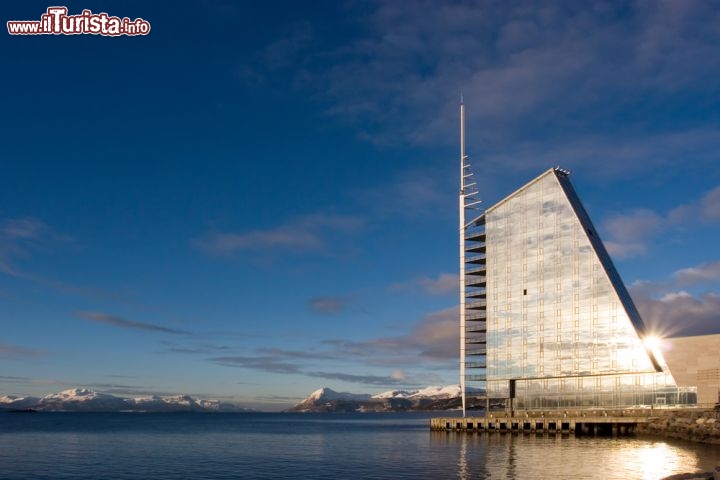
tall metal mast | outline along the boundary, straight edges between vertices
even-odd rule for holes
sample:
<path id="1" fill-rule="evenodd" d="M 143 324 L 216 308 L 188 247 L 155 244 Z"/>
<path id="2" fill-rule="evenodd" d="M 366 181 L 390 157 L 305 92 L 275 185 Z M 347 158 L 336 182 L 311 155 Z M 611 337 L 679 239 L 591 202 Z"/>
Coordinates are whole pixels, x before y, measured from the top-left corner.
<path id="1" fill-rule="evenodd" d="M 465 112 L 464 103 L 461 95 L 460 110 L 460 180 L 459 203 L 459 243 L 460 333 L 460 381 L 463 415 L 467 413 L 467 381 L 486 383 L 487 351 L 486 239 L 485 228 L 485 216 L 479 207 L 481 203 L 465 149 Z M 472 215 L 471 220 L 467 221 L 467 214 L 474 210 L 480 213 Z"/>
<path id="2" fill-rule="evenodd" d="M 465 174 L 466 164 L 465 141 L 465 112 L 463 99 L 461 94 L 460 105 L 460 167 L 459 171 L 460 175 L 459 206 L 459 260 L 460 264 L 459 273 L 460 303 L 459 307 L 460 313 L 460 386 L 461 392 L 463 417 L 466 417 L 466 375 L 465 370 L 466 358 L 466 316 L 465 305 L 466 301 L 465 294 L 465 212 Z"/>

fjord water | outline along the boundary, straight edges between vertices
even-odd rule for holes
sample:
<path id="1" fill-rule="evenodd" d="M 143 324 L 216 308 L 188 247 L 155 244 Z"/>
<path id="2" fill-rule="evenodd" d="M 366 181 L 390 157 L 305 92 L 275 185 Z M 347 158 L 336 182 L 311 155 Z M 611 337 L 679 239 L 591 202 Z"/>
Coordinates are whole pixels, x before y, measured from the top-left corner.
<path id="1" fill-rule="evenodd" d="M 18 414 L 0 413 L 0 478 L 7 479 L 304 479 L 451 479 L 527 479 L 550 478 L 597 479 L 656 479 L 676 473 L 710 470 L 720 463 L 720 447 L 642 438 L 582 438 L 551 436 L 430 432 L 428 426 L 429 414 L 273 414 L 245 413 L 241 414 L 45 413 Z"/>

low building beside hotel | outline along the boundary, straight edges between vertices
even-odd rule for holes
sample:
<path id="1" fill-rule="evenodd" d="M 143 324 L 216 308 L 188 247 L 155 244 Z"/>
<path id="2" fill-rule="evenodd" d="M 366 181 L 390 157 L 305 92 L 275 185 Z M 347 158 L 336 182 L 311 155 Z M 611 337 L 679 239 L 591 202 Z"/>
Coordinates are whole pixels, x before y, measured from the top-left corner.
<path id="1" fill-rule="evenodd" d="M 720 402 L 720 334 L 707 335 L 664 339 L 661 344 L 663 355 L 678 386 L 685 387 L 697 387 L 697 403 L 703 405 L 711 405 Z"/>

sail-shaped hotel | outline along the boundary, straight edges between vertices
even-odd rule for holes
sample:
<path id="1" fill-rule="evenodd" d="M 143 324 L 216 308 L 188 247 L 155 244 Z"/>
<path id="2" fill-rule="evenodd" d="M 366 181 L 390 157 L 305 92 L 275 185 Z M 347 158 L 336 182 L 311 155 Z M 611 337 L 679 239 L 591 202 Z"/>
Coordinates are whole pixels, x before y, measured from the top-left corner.
<path id="1" fill-rule="evenodd" d="M 647 330 L 610 257 L 570 181 L 569 172 L 560 168 L 551 168 L 490 208 L 481 208 L 474 177 L 465 149 L 464 108 L 461 104 L 460 202 L 460 372 L 464 413 L 468 406 L 470 391 L 486 391 L 488 399 L 503 399 L 517 409 L 581 408 L 586 407 L 614 408 L 649 405 L 695 403 L 696 397 L 692 387 L 678 387 L 651 333 Z"/>

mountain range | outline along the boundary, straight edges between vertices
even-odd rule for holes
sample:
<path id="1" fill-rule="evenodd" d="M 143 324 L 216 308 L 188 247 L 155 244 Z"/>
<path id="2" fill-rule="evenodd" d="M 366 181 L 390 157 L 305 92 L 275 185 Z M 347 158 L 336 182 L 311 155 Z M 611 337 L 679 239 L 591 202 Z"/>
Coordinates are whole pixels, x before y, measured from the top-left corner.
<path id="1" fill-rule="evenodd" d="M 314 392 L 302 402 L 287 411 L 294 412 L 374 412 L 451 410 L 461 408 L 461 392 L 459 384 L 441 387 L 429 387 L 418 390 L 394 390 L 374 395 L 337 392 L 328 388 L 323 388 Z M 469 389 L 470 393 L 482 396 L 482 391 Z M 484 406 L 484 396 L 483 401 L 478 403 L 477 407 Z M 476 407 L 471 403 L 470 407 Z"/>
<path id="2" fill-rule="evenodd" d="M 118 397 L 110 394 L 105 394 L 82 388 L 76 388 L 40 397 L 34 397 L 0 396 L 0 409 L 12 411 L 59 411 L 82 412 L 113 412 L 122 411 L 167 412 L 191 411 L 206 412 L 236 412 L 247 410 L 233 404 L 210 400 L 197 399 L 187 395 L 163 396 L 145 396 L 133 398 Z"/>
<path id="3" fill-rule="evenodd" d="M 211 400 L 198 399 L 187 395 L 159 396 L 155 395 L 130 398 L 120 397 L 83 388 L 75 388 L 39 397 L 0 396 L 0 411 L 52 411 L 75 412 L 238 412 L 251 411 L 235 404 Z M 291 412 L 372 412 L 452 410 L 461 408 L 460 385 L 452 385 L 441 387 L 429 387 L 417 390 L 393 390 L 374 395 L 337 392 L 329 388 L 322 388 L 312 393 L 304 400 L 286 411 Z M 482 400 L 478 399 L 475 406 L 471 400 L 467 408 L 483 407 L 484 403 L 484 396 Z M 469 392 L 481 397 L 483 392 L 469 389 Z"/>

